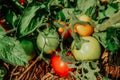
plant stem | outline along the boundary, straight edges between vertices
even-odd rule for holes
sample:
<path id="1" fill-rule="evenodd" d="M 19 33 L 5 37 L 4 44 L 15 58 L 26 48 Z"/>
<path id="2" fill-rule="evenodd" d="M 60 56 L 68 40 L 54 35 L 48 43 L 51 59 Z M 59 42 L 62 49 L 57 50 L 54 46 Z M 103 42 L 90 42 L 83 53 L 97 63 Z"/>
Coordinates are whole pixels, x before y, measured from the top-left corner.
<path id="1" fill-rule="evenodd" d="M 120 21 L 120 11 L 115 14 L 109 19 L 104 23 L 103 23 L 99 26 L 98 26 L 97 30 L 99 31 L 103 31 L 107 29 L 108 27 L 112 27 L 111 26 L 119 21 Z"/>
<path id="2" fill-rule="evenodd" d="M 6 32 L 6 34 L 9 34 L 17 30 L 15 29 L 17 28 L 14 28 Z"/>

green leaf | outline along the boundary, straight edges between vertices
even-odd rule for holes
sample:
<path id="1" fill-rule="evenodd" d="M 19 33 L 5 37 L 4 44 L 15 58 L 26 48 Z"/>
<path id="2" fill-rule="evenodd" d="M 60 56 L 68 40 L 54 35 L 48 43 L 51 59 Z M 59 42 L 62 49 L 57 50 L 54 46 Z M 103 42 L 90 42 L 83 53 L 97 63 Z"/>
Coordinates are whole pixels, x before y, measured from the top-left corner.
<path id="1" fill-rule="evenodd" d="M 17 20 L 17 16 L 16 15 L 13 11 L 9 11 L 6 16 L 6 20 L 14 26 L 15 26 L 15 21 Z"/>
<path id="2" fill-rule="evenodd" d="M 21 15 L 21 20 L 18 27 L 18 31 L 19 37 L 22 37 L 28 35 L 28 34 L 33 32 L 36 28 L 40 27 L 40 26 L 42 23 L 44 19 L 44 16 L 42 16 L 46 14 L 46 11 L 45 13 L 44 8 L 45 6 L 41 4 L 32 4 L 34 5 L 29 5 L 25 10 L 22 16 Z"/>
<path id="3" fill-rule="evenodd" d="M 94 9 L 95 11 L 95 8 L 97 4 L 97 0 L 78 0 L 77 3 L 77 8 L 82 11 L 82 13 L 86 14 L 90 16 L 92 13 Z"/>
<path id="4" fill-rule="evenodd" d="M 114 17 L 115 15 L 116 14 L 120 12 L 118 10 L 119 10 L 119 8 L 120 8 L 119 5 L 120 5 L 120 3 L 117 3 L 116 1 L 113 0 L 109 0 L 107 5 L 100 5 L 98 6 L 98 16 L 97 16 L 97 19 L 99 24 L 104 23 L 107 20 L 108 21 L 108 17 L 109 19 L 111 18 L 112 20 L 108 24 L 111 23 L 112 21 L 113 23 L 116 22 L 119 19 L 119 17 L 116 18 Z M 110 24 L 110 27 L 112 24 Z M 119 16 L 119 14 L 118 15 Z M 113 17 L 114 17 L 114 18 Z M 113 19 L 112 18 L 113 18 Z"/>
<path id="5" fill-rule="evenodd" d="M 104 9 L 102 11 L 99 11 L 99 19 L 102 19 L 106 17 L 112 17 L 118 9 L 116 7 L 114 7 L 115 4 L 114 5 L 111 5 L 109 4 L 107 5 L 107 9 L 105 9 L 105 6 L 101 6 L 101 8 L 104 7 Z M 116 5 L 117 5 L 117 4 Z"/>
<path id="6" fill-rule="evenodd" d="M 107 46 L 108 50 L 112 51 L 113 52 L 114 52 L 120 49 L 120 35 L 119 37 L 120 33 L 120 28 L 116 28 L 112 27 L 110 28 L 108 28 L 107 31 L 107 36 L 106 40 L 107 42 Z"/>
<path id="7" fill-rule="evenodd" d="M 97 64 L 98 64 L 98 63 L 90 61 L 84 61 L 82 62 L 81 62 L 79 66 L 77 68 L 75 77 L 80 80 L 96 80 L 97 79 L 95 74 L 98 74 L 100 70 Z"/>
<path id="8" fill-rule="evenodd" d="M 6 68 L 0 65 L 0 80 L 3 80 L 5 75 L 7 74 L 7 72 Z"/>
<path id="9" fill-rule="evenodd" d="M 23 49 L 20 45 L 19 41 L 14 39 L 10 37 L 4 37 L 0 39 L 0 59 L 1 59 L 6 62 L 13 65 L 18 65 L 27 66 L 28 64 L 27 55 L 26 55 L 24 50 Z"/>
<path id="10" fill-rule="evenodd" d="M 119 10 L 110 5 L 109 4 L 107 10 L 105 10 L 105 15 L 106 13 L 107 17 L 110 17 L 114 15 L 115 13 L 115 11 Z"/>
<path id="11" fill-rule="evenodd" d="M 28 4 L 32 3 L 34 0 L 27 0 Z"/>
<path id="12" fill-rule="evenodd" d="M 5 34 L 6 33 L 3 27 L 0 25 L 0 36 Z"/>
<path id="13" fill-rule="evenodd" d="M 61 10 L 57 15 L 59 19 L 64 20 L 70 18 L 74 11 L 74 8 L 65 8 Z"/>
<path id="14" fill-rule="evenodd" d="M 79 61 L 78 62 L 74 62 L 71 66 L 72 68 L 76 68 L 76 69 L 73 74 L 72 72 L 71 75 L 75 77 L 76 80 L 97 80 L 99 78 L 101 80 L 112 80 L 107 77 L 101 74 L 99 64 L 98 62 L 90 61 L 81 61 L 83 62 Z"/>
<path id="15" fill-rule="evenodd" d="M 120 35 L 119 37 L 120 33 L 120 28 L 118 27 L 117 29 L 117 25 L 113 25 L 115 26 L 112 26 L 109 28 L 104 32 L 97 32 L 92 35 L 101 43 L 103 47 L 108 49 L 110 51 L 114 52 L 118 50 L 119 48 L 120 50 Z"/>
<path id="16" fill-rule="evenodd" d="M 106 32 L 95 32 L 93 35 L 100 43 L 104 48 L 107 48 L 107 44 L 106 39 L 107 35 Z"/>

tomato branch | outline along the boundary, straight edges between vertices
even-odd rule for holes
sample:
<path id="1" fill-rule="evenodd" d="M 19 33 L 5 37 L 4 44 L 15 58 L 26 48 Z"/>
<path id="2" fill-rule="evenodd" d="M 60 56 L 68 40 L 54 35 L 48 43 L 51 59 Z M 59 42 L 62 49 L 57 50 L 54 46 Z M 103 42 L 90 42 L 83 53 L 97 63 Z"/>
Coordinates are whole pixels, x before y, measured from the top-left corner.
<path id="1" fill-rule="evenodd" d="M 9 34 L 17 30 L 15 29 L 17 28 L 14 28 L 6 32 L 6 34 Z"/>

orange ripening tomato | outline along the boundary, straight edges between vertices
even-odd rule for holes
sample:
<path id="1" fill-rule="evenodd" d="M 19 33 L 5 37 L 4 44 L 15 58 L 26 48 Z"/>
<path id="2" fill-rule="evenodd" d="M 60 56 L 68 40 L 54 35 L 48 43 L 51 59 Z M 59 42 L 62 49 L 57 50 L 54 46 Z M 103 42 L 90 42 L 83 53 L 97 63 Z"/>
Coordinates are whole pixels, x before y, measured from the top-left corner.
<path id="1" fill-rule="evenodd" d="M 74 27 L 73 25 L 74 29 L 73 27 L 74 31 L 73 29 L 74 32 L 79 34 L 81 36 L 89 36 L 93 33 L 94 29 L 93 26 L 92 26 L 88 24 L 84 24 L 84 25 L 79 23 L 75 23 Z M 91 18 L 85 14 L 81 15 L 79 14 L 75 16 L 79 19 L 78 20 L 85 22 L 87 22 L 91 23 L 92 22 L 92 18 Z M 72 30 L 70 28 L 69 32 L 72 37 Z M 73 20 L 71 18 L 71 24 Z"/>
<path id="2" fill-rule="evenodd" d="M 94 27 L 88 24 L 82 24 L 82 25 L 78 23 L 74 25 L 74 31 L 80 35 L 81 36 L 88 36 L 92 35 L 92 34 L 94 31 Z"/>
<path id="3" fill-rule="evenodd" d="M 60 21 L 60 24 L 63 25 L 63 26 L 58 29 L 58 32 L 61 36 L 65 30 L 66 27 L 67 29 L 67 24 L 64 23 L 66 22 Z M 65 40 L 69 35 L 69 31 L 67 30 L 65 33 L 63 40 L 64 39 Z"/>

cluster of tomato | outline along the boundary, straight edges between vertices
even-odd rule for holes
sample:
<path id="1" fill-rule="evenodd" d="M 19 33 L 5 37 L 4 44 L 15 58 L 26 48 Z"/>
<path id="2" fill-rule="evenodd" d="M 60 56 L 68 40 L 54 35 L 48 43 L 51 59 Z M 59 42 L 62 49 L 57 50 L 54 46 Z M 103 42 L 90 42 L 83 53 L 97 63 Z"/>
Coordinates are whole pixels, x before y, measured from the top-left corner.
<path id="1" fill-rule="evenodd" d="M 70 47 L 71 49 L 70 53 L 74 56 L 75 60 L 82 60 L 80 61 L 87 60 L 95 60 L 100 58 L 101 52 L 101 48 L 99 43 L 92 35 L 94 32 L 94 26 L 93 26 L 90 24 L 85 23 L 85 24 L 78 23 L 78 22 L 71 26 L 73 27 L 71 28 L 68 27 L 72 24 L 67 24 L 63 21 L 59 21 L 59 24 L 62 25 L 62 26 L 57 29 L 57 31 L 54 29 L 50 27 L 47 28 L 42 31 L 40 31 L 37 37 L 36 43 L 39 50 L 44 53 L 47 54 L 48 54 L 52 55 L 52 56 L 50 61 L 50 63 L 52 67 L 56 74 L 58 74 L 60 76 L 67 76 L 69 73 L 69 71 L 73 71 L 74 70 L 70 68 L 69 69 L 68 64 L 72 64 L 67 62 L 63 61 L 60 55 L 53 55 L 51 54 L 55 53 L 55 52 L 59 45 L 60 41 L 59 37 L 61 36 L 63 39 L 64 40 L 70 35 L 71 37 L 75 36 L 73 34 L 73 32 L 78 35 L 79 35 L 79 37 L 83 39 L 84 40 L 86 40 L 82 43 L 83 44 L 76 47 L 77 46 L 74 45 L 78 43 L 73 39 L 73 40 Z M 33 43 L 29 40 L 25 39 L 27 40 L 23 39 L 25 40 L 21 40 L 21 44 L 24 49 L 27 54 L 28 52 L 28 58 L 29 60 L 33 58 L 34 54 L 33 56 L 34 47 Z M 85 15 L 79 15 L 81 16 L 77 16 L 78 20 L 85 22 L 89 22 L 88 23 L 92 21 L 93 20 L 89 17 Z M 80 47 L 79 50 L 77 47 Z M 74 22 L 71 20 L 70 20 L 70 21 Z M 58 21 L 53 21 L 56 22 Z"/>
<path id="2" fill-rule="evenodd" d="M 72 28 L 69 28 L 70 24 L 67 24 L 63 21 L 59 21 L 58 23 L 63 26 L 59 27 L 57 31 L 51 28 L 48 28 L 39 33 L 38 37 L 37 38 L 37 45 L 39 50 L 45 52 L 43 53 L 49 54 L 53 56 L 51 58 L 51 63 L 50 63 L 52 67 L 56 74 L 58 74 L 60 76 L 67 76 L 69 73 L 69 71 L 73 71 L 73 69 L 69 68 L 68 65 L 70 63 L 65 62 L 60 55 L 55 55 L 57 54 L 52 55 L 53 54 L 56 50 L 58 47 L 60 41 L 59 40 L 59 34 L 63 39 L 64 41 L 70 34 L 71 38 L 73 35 L 73 31 L 74 31 L 75 34 L 80 35 L 78 36 L 84 40 L 86 41 L 82 43 L 83 44 L 78 46 L 81 48 L 77 49 L 78 48 L 74 45 L 78 43 L 73 39 L 72 43 L 71 44 L 71 51 L 70 51 L 73 56 L 75 59 L 76 60 L 82 60 L 80 61 L 87 60 L 95 60 L 100 58 L 101 52 L 101 48 L 99 42 L 93 37 L 92 36 L 93 32 L 94 34 L 94 27 L 91 25 L 86 23 L 84 24 L 78 23 L 78 22 L 73 25 Z M 86 15 L 82 15 L 77 17 L 78 19 L 79 20 L 85 22 L 91 22 L 92 20 L 91 18 Z M 53 21 L 56 22 L 58 21 Z M 73 28 L 73 30 L 71 29 Z"/>

